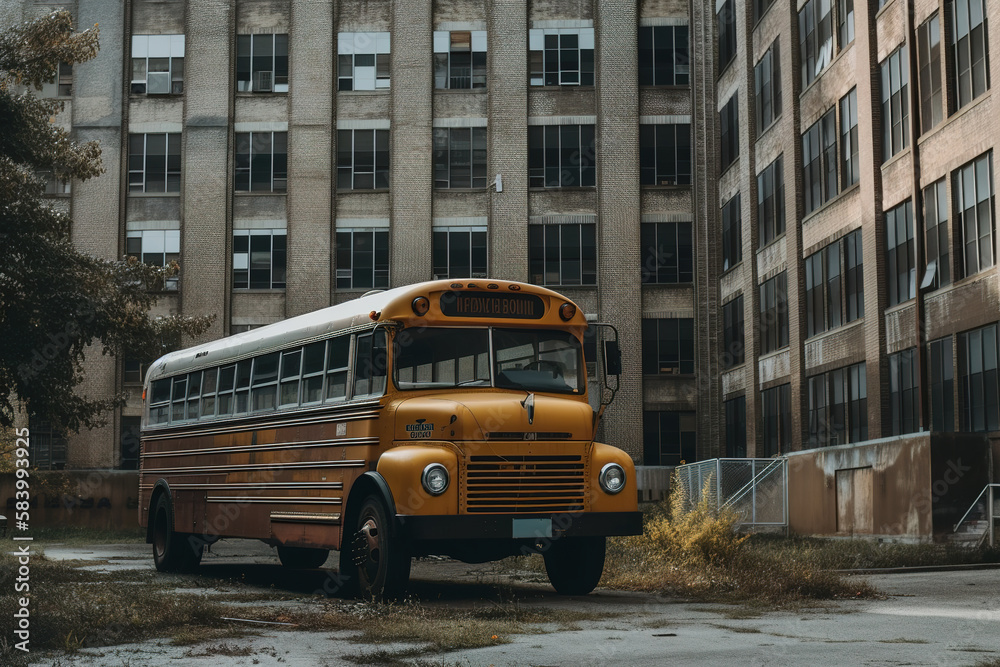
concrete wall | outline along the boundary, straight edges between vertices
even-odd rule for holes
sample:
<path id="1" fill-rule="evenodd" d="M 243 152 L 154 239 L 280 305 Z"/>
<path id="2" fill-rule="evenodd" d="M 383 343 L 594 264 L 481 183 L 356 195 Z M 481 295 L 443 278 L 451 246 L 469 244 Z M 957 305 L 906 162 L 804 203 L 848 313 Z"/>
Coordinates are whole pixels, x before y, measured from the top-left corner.
<path id="1" fill-rule="evenodd" d="M 990 479 L 990 452 L 986 437 L 961 434 L 917 434 L 909 436 L 871 441 L 857 445 L 848 445 L 798 452 L 788 455 L 788 491 L 789 529 L 798 534 L 879 537 L 910 540 L 928 541 L 950 530 Z"/>
<path id="2" fill-rule="evenodd" d="M 44 526 L 82 527 L 101 530 L 138 528 L 138 472 L 128 471 L 96 470 L 92 471 L 54 472 L 33 471 L 30 478 L 30 515 L 29 528 Z M 0 478 L 0 498 L 3 502 L 1 513 L 8 518 L 10 531 L 14 526 L 15 478 L 13 474 L 2 474 Z"/>

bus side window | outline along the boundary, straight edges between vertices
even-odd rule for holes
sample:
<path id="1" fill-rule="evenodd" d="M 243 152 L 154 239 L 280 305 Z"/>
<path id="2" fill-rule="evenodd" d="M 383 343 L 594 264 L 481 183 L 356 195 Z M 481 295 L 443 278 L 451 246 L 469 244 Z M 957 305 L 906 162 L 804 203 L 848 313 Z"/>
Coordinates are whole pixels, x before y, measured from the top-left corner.
<path id="1" fill-rule="evenodd" d="M 279 354 L 276 352 L 254 358 L 253 377 L 251 389 L 252 395 L 252 412 L 272 410 L 276 407 Z"/>
<path id="2" fill-rule="evenodd" d="M 213 368 L 204 371 L 204 376 L 202 384 L 202 399 L 201 412 L 200 416 L 203 418 L 209 418 L 215 416 L 217 379 L 218 369 Z"/>
<path id="3" fill-rule="evenodd" d="M 239 414 L 246 413 L 249 405 L 249 392 L 252 360 L 248 359 L 238 363 L 236 370 L 236 381 L 235 404 L 234 414 Z"/>
<path id="4" fill-rule="evenodd" d="M 199 418 L 200 397 L 202 372 L 189 373 L 188 386 L 188 392 L 187 411 L 186 418 L 190 420 Z"/>
<path id="5" fill-rule="evenodd" d="M 163 424 L 169 422 L 171 380 L 168 378 L 157 380 L 151 383 L 149 421 L 152 424 Z"/>
<path id="6" fill-rule="evenodd" d="M 184 420 L 185 410 L 186 384 L 187 376 L 184 375 L 173 378 L 172 390 L 171 423 L 178 423 Z"/>
<path id="7" fill-rule="evenodd" d="M 327 367 L 326 396 L 326 401 L 345 400 L 347 393 L 347 382 L 351 336 L 345 335 L 329 340 Z"/>
<path id="8" fill-rule="evenodd" d="M 301 371 L 302 349 L 289 350 L 281 354 L 281 361 L 279 395 L 279 406 L 294 406 L 299 404 L 299 388 Z"/>
<path id="9" fill-rule="evenodd" d="M 356 351 L 354 369 L 354 389 L 352 397 L 380 396 L 385 390 L 387 362 L 387 351 L 386 334 L 383 329 L 378 329 L 370 334 L 357 336 Z"/>
<path id="10" fill-rule="evenodd" d="M 222 416 L 233 414 L 234 404 L 234 394 L 233 394 L 235 378 L 236 364 L 222 367 L 219 372 L 218 414 Z"/>
<path id="11" fill-rule="evenodd" d="M 301 401 L 302 405 L 316 403 L 322 400 L 324 361 L 326 342 L 318 342 L 307 345 L 303 348 L 302 363 L 302 394 Z"/>

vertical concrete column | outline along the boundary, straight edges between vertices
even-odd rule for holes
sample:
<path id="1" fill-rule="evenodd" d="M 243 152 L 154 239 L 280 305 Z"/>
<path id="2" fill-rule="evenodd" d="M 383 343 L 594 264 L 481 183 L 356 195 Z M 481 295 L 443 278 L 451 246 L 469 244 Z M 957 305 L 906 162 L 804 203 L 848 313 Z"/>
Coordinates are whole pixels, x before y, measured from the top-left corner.
<path id="1" fill-rule="evenodd" d="M 858 130 L 859 134 L 860 184 L 860 213 L 862 217 L 862 250 L 864 265 L 864 324 L 869 440 L 882 437 L 883 394 L 888 395 L 888 378 L 883 376 L 882 352 L 886 345 L 884 310 L 887 306 L 887 290 L 886 235 L 882 210 L 881 133 L 880 108 L 878 48 L 874 7 L 855 12 L 855 76 L 859 106 Z M 910 63 L 910 85 L 916 85 L 916 64 Z M 919 226 L 920 212 L 914 211 L 915 224 Z M 910 122 L 917 122 L 916 116 L 911 108 Z M 870 115 L 864 115 L 863 109 L 870 109 Z M 863 100 L 871 100 L 870 104 L 862 104 Z M 943 55 L 946 40 L 942 39 Z"/>
<path id="2" fill-rule="evenodd" d="M 392 43 L 390 160 L 391 210 L 391 250 L 390 279 L 393 287 L 430 279 L 432 272 L 431 244 L 433 176 L 433 117 L 432 0 L 409 0 L 392 3 Z"/>
<path id="3" fill-rule="evenodd" d="M 527 145 L 528 83 L 527 59 L 528 39 L 527 3 L 520 0 L 491 0 L 488 4 L 488 67 L 489 107 L 488 148 L 489 180 L 500 174 L 503 180 L 503 192 L 491 191 L 489 218 L 489 275 L 499 279 L 524 281 L 528 280 L 528 168 Z"/>
<path id="4" fill-rule="evenodd" d="M 642 298 L 640 285 L 640 209 L 638 135 L 639 128 L 637 39 L 638 20 L 636 0 L 603 0 L 595 4 L 597 108 L 598 260 L 600 318 L 618 327 L 622 350 L 622 374 L 620 392 L 605 414 L 605 437 L 613 444 L 622 448 L 638 461 L 642 455 L 642 413 L 641 324 Z"/>
<path id="5" fill-rule="evenodd" d="M 233 180 L 229 141 L 233 109 L 233 61 L 235 46 L 235 4 L 227 0 L 189 0 L 186 4 L 185 81 L 184 133 L 182 146 L 181 259 L 183 270 L 181 293 L 184 314 L 190 316 L 217 315 L 215 322 L 199 339 L 205 340 L 215 339 L 227 334 L 231 282 L 229 273 L 231 249 L 230 228 Z"/>
<path id="6" fill-rule="evenodd" d="M 333 92 L 336 79 L 331 73 L 331 63 L 336 63 L 333 11 L 330 5 L 309 0 L 291 0 L 291 10 L 289 92 L 289 169 L 287 206 L 288 226 L 288 247 L 286 316 L 294 316 L 330 305 L 331 292 L 332 200 L 331 195 Z"/>
<path id="7" fill-rule="evenodd" d="M 120 218 L 114 212 L 119 206 L 122 194 L 121 167 L 123 140 L 122 115 L 122 61 L 125 15 L 123 3 L 110 0 L 80 1 L 76 14 L 76 29 L 81 30 L 99 23 L 101 28 L 100 51 L 95 59 L 74 67 L 74 97 L 69 110 L 77 141 L 96 141 L 100 143 L 105 174 L 84 182 L 74 180 L 70 213 L 74 220 L 71 230 L 72 241 L 79 251 L 103 259 L 112 260 L 118 258 Z M 78 433 L 67 450 L 67 468 L 114 467 L 116 447 L 107 443 L 115 442 L 117 414 L 109 414 L 106 426 Z M 84 366 L 85 379 L 77 390 L 79 394 L 92 398 L 109 398 L 116 385 L 116 360 L 92 348 L 88 352 Z"/>
<path id="8" fill-rule="evenodd" d="M 707 458 L 724 442 L 722 426 L 724 422 L 721 399 L 721 330 L 719 279 L 722 272 L 720 246 L 722 231 L 717 178 L 719 157 L 717 96 L 715 76 L 716 47 L 715 2 L 692 2 L 689 45 L 691 65 L 690 77 L 693 100 L 692 126 L 694 267 L 697 393 L 698 419 L 697 439 L 699 456 Z"/>

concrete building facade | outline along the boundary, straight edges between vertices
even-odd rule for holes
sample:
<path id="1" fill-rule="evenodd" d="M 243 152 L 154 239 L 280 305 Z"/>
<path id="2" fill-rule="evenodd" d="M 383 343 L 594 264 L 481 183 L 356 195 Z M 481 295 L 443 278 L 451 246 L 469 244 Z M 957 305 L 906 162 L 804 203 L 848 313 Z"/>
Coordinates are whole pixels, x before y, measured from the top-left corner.
<path id="1" fill-rule="evenodd" d="M 101 140 L 106 174 L 89 182 L 53 187 L 53 199 L 72 213 L 74 242 L 107 259 L 140 252 L 152 260 L 178 259 L 182 273 L 156 306 L 159 312 L 218 316 L 205 338 L 215 338 L 350 299 L 372 289 L 430 279 L 492 276 L 545 284 L 566 294 L 597 320 L 615 323 L 623 344 L 623 387 L 607 415 L 604 438 L 650 466 L 722 456 L 767 456 L 924 430 L 996 432 L 1000 427 L 997 352 L 1000 313 L 992 156 L 1000 131 L 991 89 L 999 74 L 986 27 L 1000 13 L 1000 0 L 852 2 L 848 0 L 682 2 L 678 0 L 132 0 L 64 2 L 82 25 L 101 24 L 101 54 L 72 70 L 71 88 L 49 90 L 67 101 L 63 121 L 79 139 Z M 88 391 L 131 390 L 128 405 L 103 428 L 71 437 L 64 453 L 39 464 L 80 468 L 130 466 L 134 460 L 141 360 L 88 360 Z M 9 23 L 50 10 L 54 3 L 27 0 L 0 16 Z"/>

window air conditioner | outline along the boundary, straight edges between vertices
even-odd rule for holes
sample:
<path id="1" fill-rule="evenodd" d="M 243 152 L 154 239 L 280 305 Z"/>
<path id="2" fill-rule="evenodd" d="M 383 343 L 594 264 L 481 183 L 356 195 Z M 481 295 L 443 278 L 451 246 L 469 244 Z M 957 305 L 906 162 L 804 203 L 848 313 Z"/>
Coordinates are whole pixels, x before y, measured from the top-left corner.
<path id="1" fill-rule="evenodd" d="M 663 178 L 665 179 L 661 179 L 661 183 L 659 183 L 663 186 L 672 186 L 676 185 L 676 179 L 670 178 Z"/>
<path id="2" fill-rule="evenodd" d="M 254 87 L 254 91 L 261 92 L 270 92 L 273 88 L 273 71 L 259 71 L 255 73 Z"/>
<path id="3" fill-rule="evenodd" d="M 146 93 L 149 95 L 163 95 L 170 94 L 171 90 L 170 72 L 152 72 L 147 74 L 147 88 Z"/>

